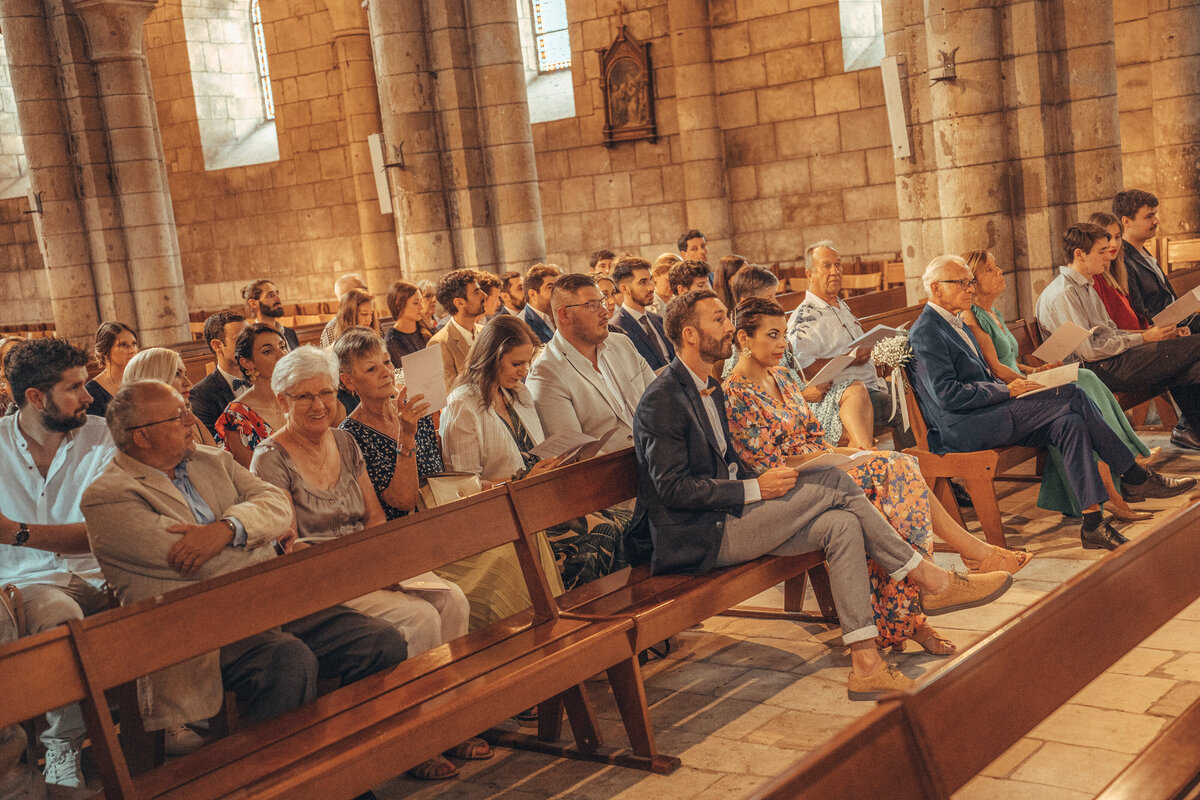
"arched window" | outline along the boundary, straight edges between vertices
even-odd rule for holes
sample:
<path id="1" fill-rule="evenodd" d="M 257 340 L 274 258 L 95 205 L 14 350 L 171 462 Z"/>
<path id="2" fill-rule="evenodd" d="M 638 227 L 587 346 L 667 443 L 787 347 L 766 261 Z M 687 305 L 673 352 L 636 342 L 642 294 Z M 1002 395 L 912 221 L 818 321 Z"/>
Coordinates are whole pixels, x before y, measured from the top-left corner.
<path id="1" fill-rule="evenodd" d="M 844 71 L 849 72 L 865 68 L 878 67 L 885 55 L 882 15 L 882 0 L 839 0 L 839 11 L 843 53 Z"/>
<path id="2" fill-rule="evenodd" d="M 536 123 L 573 117 L 575 113 L 575 101 L 571 67 L 571 49 L 565 0 L 513 0 L 516 4 L 529 111 L 531 122 Z"/>
<path id="3" fill-rule="evenodd" d="M 565 0 L 533 0 L 533 12 L 539 71 L 543 73 L 571 68 L 571 57 Z"/>
<path id="4" fill-rule="evenodd" d="M 25 196 L 28 189 L 28 168 L 16 112 L 16 104 L 7 61 L 5 39 L 0 35 L 0 199 Z M 0 259 L 5 256 L 0 251 Z"/>
<path id="5" fill-rule="evenodd" d="M 251 0 L 251 18 L 254 47 L 265 116 L 266 120 L 273 120 L 275 116 L 275 108 L 273 99 L 261 11 L 259 0 Z"/>

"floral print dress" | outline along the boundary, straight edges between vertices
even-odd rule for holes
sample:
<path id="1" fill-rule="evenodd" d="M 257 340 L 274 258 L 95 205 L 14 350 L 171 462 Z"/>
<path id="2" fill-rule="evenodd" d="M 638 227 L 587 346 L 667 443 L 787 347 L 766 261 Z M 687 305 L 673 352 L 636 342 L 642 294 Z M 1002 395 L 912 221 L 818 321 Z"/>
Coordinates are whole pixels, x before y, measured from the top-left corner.
<path id="1" fill-rule="evenodd" d="M 760 385 L 738 374 L 732 374 L 724 386 L 730 437 L 739 457 L 750 467 L 759 471 L 783 465 L 788 457 L 830 451 L 821 424 L 801 395 L 801 389 L 786 369 L 777 367 L 770 370 L 783 398 L 782 405 Z M 928 489 L 921 477 L 914 459 L 896 452 L 878 452 L 848 470 L 848 475 L 858 483 L 869 500 L 912 547 L 926 556 L 930 555 L 931 518 Z M 880 632 L 876 642 L 880 648 L 902 643 L 926 622 L 920 609 L 918 585 L 906 578 L 897 582 L 872 559 L 868 559 L 875 622 Z"/>
<path id="2" fill-rule="evenodd" d="M 252 452 L 261 441 L 269 437 L 273 432 L 272 427 L 255 411 L 245 403 L 235 400 L 229 403 L 214 424 L 216 447 L 228 451 L 227 439 L 232 436 L 238 436 L 243 446 Z"/>

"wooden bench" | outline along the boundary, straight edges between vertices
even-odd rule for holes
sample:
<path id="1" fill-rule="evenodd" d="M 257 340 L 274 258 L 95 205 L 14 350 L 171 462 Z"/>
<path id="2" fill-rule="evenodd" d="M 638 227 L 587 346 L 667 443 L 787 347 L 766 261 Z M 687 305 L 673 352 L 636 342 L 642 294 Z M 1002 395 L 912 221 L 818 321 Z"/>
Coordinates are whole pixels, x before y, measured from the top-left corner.
<path id="1" fill-rule="evenodd" d="M 870 798 L 942 800 L 953 794 L 1066 701 L 1200 596 L 1200 584 L 1195 579 L 1195 564 L 1200 561 L 1200 505 L 1193 505 L 1151 532 L 1112 553 L 1022 611 L 900 699 L 883 703 L 750 796 L 756 800 Z M 1105 800 L 1193 798 L 1200 755 L 1200 721 L 1193 705 L 1100 795 Z"/>
<path id="2" fill-rule="evenodd" d="M 585 752 L 600 746 L 594 718 L 580 683 L 598 671 L 608 670 L 627 686 L 640 686 L 631 619 L 574 620 L 558 614 L 530 538 L 519 528 L 507 490 L 498 489 L 170 593 L 165 596 L 100 614 L 0 648 L 0 680 L 6 688 L 0 727 L 69 703 L 81 701 L 107 798 L 207 798 L 241 796 L 292 798 L 350 798 L 537 703 L 562 694 L 578 747 Z M 397 581 L 506 543 L 515 547 L 534 607 L 324 696 L 295 711 L 239 731 L 151 772 L 134 776 L 120 749 L 103 694 L 136 678 Z"/>

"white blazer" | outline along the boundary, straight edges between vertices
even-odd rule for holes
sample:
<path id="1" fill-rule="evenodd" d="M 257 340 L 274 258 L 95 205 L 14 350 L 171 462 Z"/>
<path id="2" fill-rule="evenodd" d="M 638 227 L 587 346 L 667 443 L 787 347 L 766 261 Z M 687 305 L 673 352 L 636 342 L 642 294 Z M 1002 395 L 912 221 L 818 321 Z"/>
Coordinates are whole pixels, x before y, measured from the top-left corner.
<path id="1" fill-rule="evenodd" d="M 612 452 L 633 445 L 633 418 L 642 395 L 656 376 L 626 335 L 612 332 L 597 348 L 598 361 L 612 378 L 613 387 L 585 356 L 556 332 L 542 356 L 534 365 L 527 381 L 544 433 L 549 436 L 564 430 L 578 432 L 599 438 L 615 426 L 618 430 L 605 444 L 602 453 Z"/>
<path id="2" fill-rule="evenodd" d="M 447 406 L 441 413 L 439 431 L 442 441 L 444 459 L 448 470 L 475 473 L 485 480 L 495 483 L 506 481 L 525 466 L 521 454 L 506 424 L 490 405 L 482 408 L 478 392 L 473 386 L 460 385 L 449 394 Z M 535 446 L 545 439 L 529 390 L 523 385 L 518 385 L 512 405 Z"/>

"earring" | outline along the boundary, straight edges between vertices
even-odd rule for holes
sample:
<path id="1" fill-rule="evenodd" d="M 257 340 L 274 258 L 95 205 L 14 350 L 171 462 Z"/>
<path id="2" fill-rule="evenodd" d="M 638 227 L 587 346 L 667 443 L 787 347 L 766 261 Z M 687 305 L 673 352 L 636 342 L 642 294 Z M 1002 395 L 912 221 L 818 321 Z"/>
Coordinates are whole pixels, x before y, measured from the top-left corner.
<path id="1" fill-rule="evenodd" d="M 751 351 L 749 347 L 743 347 L 741 353 L 741 358 L 747 359 L 751 357 Z"/>

